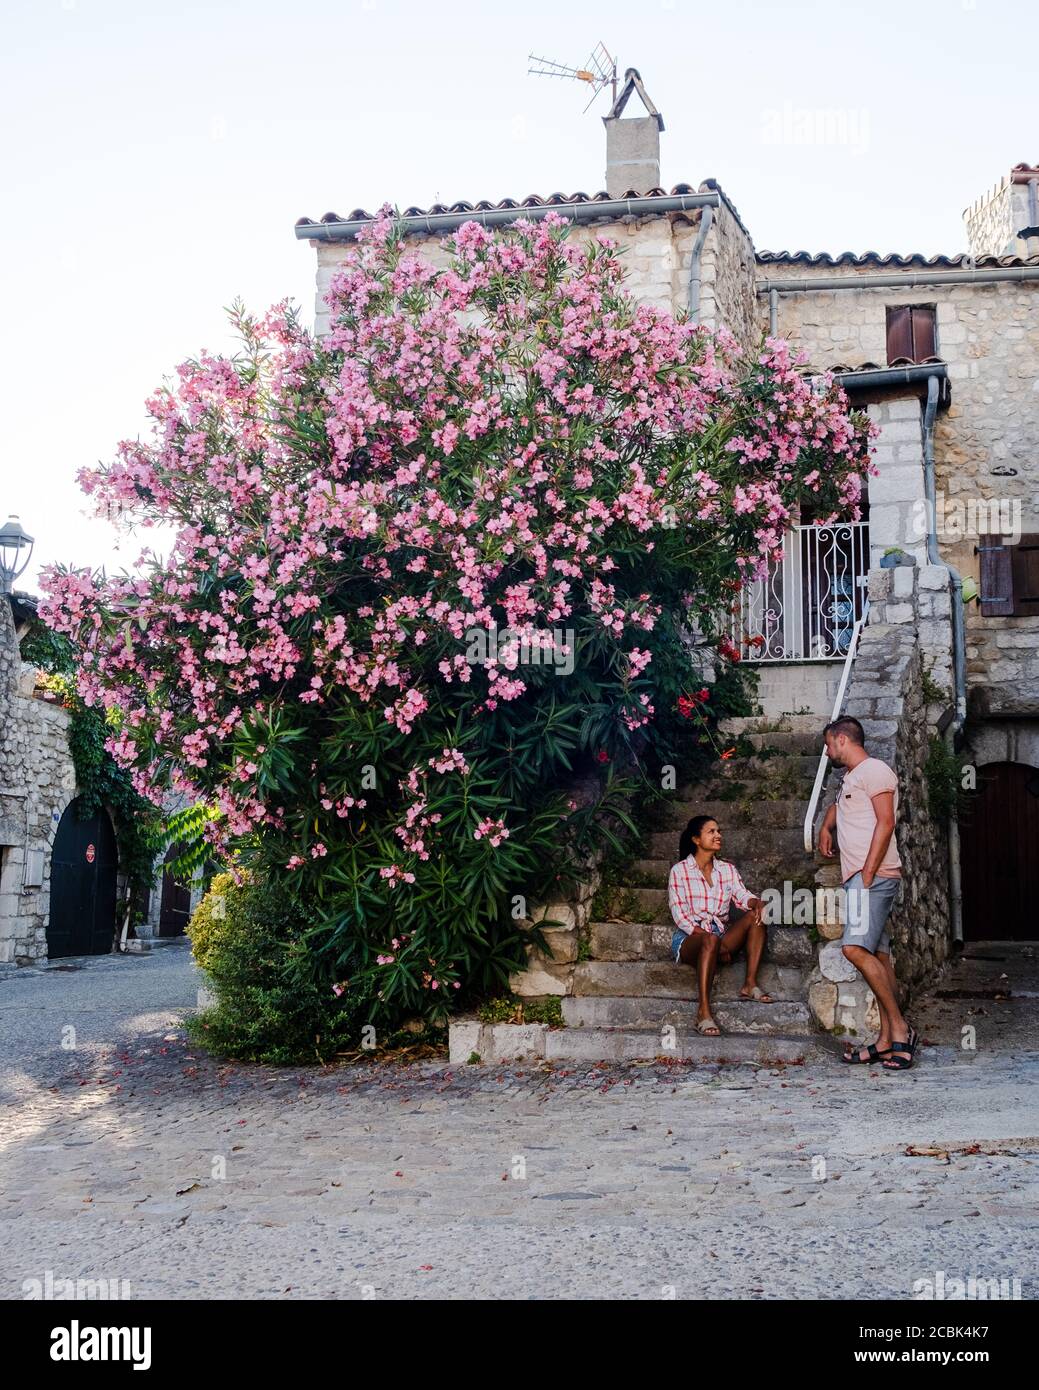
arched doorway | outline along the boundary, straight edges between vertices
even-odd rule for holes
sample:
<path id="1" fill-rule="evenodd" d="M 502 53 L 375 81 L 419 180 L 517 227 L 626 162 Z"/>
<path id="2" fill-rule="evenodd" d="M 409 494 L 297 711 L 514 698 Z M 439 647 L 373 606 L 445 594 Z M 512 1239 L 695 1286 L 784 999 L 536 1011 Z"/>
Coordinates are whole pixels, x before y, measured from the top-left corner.
<path id="1" fill-rule="evenodd" d="M 49 917 L 47 931 L 48 953 L 50 958 L 80 955 L 104 954 L 111 950 L 115 927 L 117 855 L 115 834 L 109 817 L 103 809 L 90 819 L 80 819 L 81 799 L 77 798 L 66 809 L 60 821 L 52 849 Z"/>
<path id="2" fill-rule="evenodd" d="M 965 940 L 1039 940 L 1039 769 L 1016 762 L 996 762 L 979 767 L 977 790 L 968 794 L 960 822 L 964 931 Z"/>
<path id="3" fill-rule="evenodd" d="M 165 856 L 162 880 L 159 922 L 159 936 L 170 937 L 184 934 L 191 915 L 191 889 L 175 880 L 167 865 L 185 852 L 185 846 L 177 844 L 171 847 Z"/>

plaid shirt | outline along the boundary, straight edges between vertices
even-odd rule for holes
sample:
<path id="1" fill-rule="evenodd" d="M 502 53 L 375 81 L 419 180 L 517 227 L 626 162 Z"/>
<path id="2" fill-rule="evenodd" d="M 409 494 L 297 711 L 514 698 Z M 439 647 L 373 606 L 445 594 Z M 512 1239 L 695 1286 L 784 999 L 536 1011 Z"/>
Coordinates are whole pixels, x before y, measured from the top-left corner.
<path id="1" fill-rule="evenodd" d="M 712 872 L 713 884 L 708 884 L 693 854 L 672 866 L 669 877 L 668 892 L 669 908 L 677 927 L 688 934 L 697 928 L 719 936 L 725 934 L 730 902 L 741 908 L 748 908 L 753 896 L 745 886 L 737 869 L 732 863 L 714 858 Z"/>

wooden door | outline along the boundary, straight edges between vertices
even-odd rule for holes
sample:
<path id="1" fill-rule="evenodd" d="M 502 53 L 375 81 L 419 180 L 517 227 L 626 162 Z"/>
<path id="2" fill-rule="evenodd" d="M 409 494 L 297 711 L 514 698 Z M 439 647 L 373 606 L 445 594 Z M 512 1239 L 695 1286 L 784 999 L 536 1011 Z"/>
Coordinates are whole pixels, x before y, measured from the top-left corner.
<path id="1" fill-rule="evenodd" d="M 185 933 L 191 912 L 191 888 L 177 883 L 168 868 L 164 869 L 162 880 L 162 892 L 160 906 L 159 935 L 163 937 L 181 935 Z M 168 852 L 165 860 L 167 864 L 184 852 L 184 847 L 176 844 Z"/>
<path id="2" fill-rule="evenodd" d="M 1001 762 L 979 767 L 977 790 L 968 794 L 968 803 L 960 818 L 961 862 L 965 940 L 1039 940 L 1039 769 L 1018 763 Z"/>
<path id="3" fill-rule="evenodd" d="M 48 954 L 51 958 L 108 953 L 111 949 L 115 928 L 117 854 L 115 836 L 109 816 L 103 810 L 90 819 L 80 819 L 81 801 L 78 797 L 66 809 L 59 824 L 52 850 L 49 917 L 47 931 Z"/>

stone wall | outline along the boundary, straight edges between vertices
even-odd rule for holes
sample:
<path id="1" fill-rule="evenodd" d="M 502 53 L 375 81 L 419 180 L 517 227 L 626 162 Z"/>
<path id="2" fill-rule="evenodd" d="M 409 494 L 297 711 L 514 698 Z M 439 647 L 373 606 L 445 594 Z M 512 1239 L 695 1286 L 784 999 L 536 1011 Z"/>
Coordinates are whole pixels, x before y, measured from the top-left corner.
<path id="1" fill-rule="evenodd" d="M 525 971 L 513 973 L 509 981 L 510 988 L 518 997 L 539 998 L 570 995 L 573 991 L 574 972 L 578 961 L 581 934 L 590 922 L 592 900 L 600 882 L 599 870 L 590 867 L 568 898 L 538 906 L 533 909 L 526 925 L 541 928 L 548 950 L 543 952 L 532 944 L 528 947 L 528 965 Z"/>
<path id="2" fill-rule="evenodd" d="M 779 296 L 779 332 L 808 353 L 814 368 L 886 362 L 886 305 L 930 302 L 937 306 L 938 353 L 946 361 L 952 396 L 950 407 L 939 411 L 935 425 L 936 517 L 940 554 L 964 576 L 980 580 L 980 562 L 974 548 L 986 528 L 980 507 L 995 502 L 1009 506 L 1022 534 L 1039 532 L 1039 451 L 1035 448 L 1039 418 L 1039 284 L 1033 282 L 838 291 Z M 968 695 L 973 713 L 1037 715 L 1039 711 L 1039 617 L 984 617 L 975 602 L 967 605 Z M 890 544 L 903 544 L 923 561 L 924 549 L 912 500 L 918 486 L 922 497 L 920 406 L 916 398 L 886 401 L 870 408 L 882 428 L 877 457 L 881 475 L 870 480 L 871 538 L 874 555 Z M 870 268 L 797 265 L 796 276 L 839 275 L 853 283 Z M 758 311 L 767 321 L 767 302 L 761 298 Z M 769 274 L 781 279 L 782 271 L 770 264 Z"/>
<path id="3" fill-rule="evenodd" d="M 626 274 L 626 288 L 638 301 L 677 315 L 687 311 L 692 254 L 699 226 L 699 214 L 675 213 L 601 220 L 574 224 L 568 240 L 579 248 L 600 235 L 618 241 Z M 719 207 L 714 209 L 712 223 L 701 254 L 700 321 L 712 329 L 726 326 L 743 345 L 751 348 L 760 338 L 753 292 L 755 266 L 752 240 L 723 196 Z M 353 242 L 312 242 L 317 258 L 316 331 L 320 336 L 328 332 L 329 322 L 325 298 L 332 274 L 347 257 Z M 436 266 L 446 266 L 450 254 L 439 245 L 441 237 L 422 233 L 408 237 L 408 245 Z"/>
<path id="4" fill-rule="evenodd" d="M 68 746 L 69 712 L 32 697 L 35 671 L 20 664 L 10 601 L 0 594 L 0 750 L 0 964 L 35 964 L 47 958 L 46 930 L 49 915 L 50 853 L 61 815 L 76 793 L 75 772 Z M 26 884 L 38 875 L 26 871 L 30 859 L 42 856 L 42 883 Z"/>
<path id="5" fill-rule="evenodd" d="M 975 257 L 1004 255 L 1012 244 L 1016 228 L 1025 224 L 1014 220 L 1013 195 L 1015 189 L 1007 175 L 1001 181 L 965 209 L 963 217 L 967 233 L 970 252 Z"/>
<path id="6" fill-rule="evenodd" d="M 699 321 L 713 329 L 727 327 L 745 349 L 753 349 L 761 339 L 761 329 L 757 319 L 754 295 L 755 264 L 753 243 L 723 196 L 720 207 L 714 210 L 713 223 L 704 245 L 701 268 L 701 296 Z"/>
<path id="7" fill-rule="evenodd" d="M 899 805 L 896 835 L 902 866 L 902 892 L 889 921 L 893 958 L 905 1002 L 915 989 L 932 980 L 949 953 L 950 925 L 947 828 L 930 815 L 925 767 L 942 702 L 928 704 L 924 675 L 934 671 L 950 677 L 951 603 L 947 570 L 940 566 L 905 566 L 890 570 L 873 569 L 870 574 L 870 613 L 852 672 L 843 712 L 860 720 L 865 729 L 867 751 L 895 768 L 899 784 Z M 817 976 L 810 986 L 810 1002 L 823 1027 L 839 1026 L 854 1037 L 874 1032 L 880 1022 L 872 992 L 842 953 L 836 939 L 842 932 L 837 921 L 822 924 L 820 933 L 830 941 L 821 951 Z M 837 864 L 824 867 L 816 877 L 821 887 L 836 887 L 841 881 Z M 831 804 L 839 788 L 839 775 L 832 773 L 824 804 Z"/>

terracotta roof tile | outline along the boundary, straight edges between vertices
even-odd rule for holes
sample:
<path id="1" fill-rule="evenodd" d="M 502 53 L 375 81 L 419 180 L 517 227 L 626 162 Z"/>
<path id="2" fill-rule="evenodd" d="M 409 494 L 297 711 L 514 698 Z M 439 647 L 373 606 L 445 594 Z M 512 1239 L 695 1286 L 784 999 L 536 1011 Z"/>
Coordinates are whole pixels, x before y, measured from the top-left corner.
<path id="1" fill-rule="evenodd" d="M 422 217 L 456 213 L 558 206 L 570 203 L 590 203 L 615 201 L 614 196 L 603 190 L 591 195 L 581 191 L 570 194 L 556 192 L 545 196 L 531 194 L 521 199 L 506 198 L 496 203 L 484 200 L 473 203 L 462 200 L 451 204 L 437 203 L 428 208 L 409 206 L 400 215 L 408 217 Z M 678 183 L 670 191 L 659 186 L 641 193 L 631 188 L 618 197 L 630 198 L 714 192 L 719 192 L 742 227 L 738 213 L 715 179 L 707 179 L 697 188 L 687 183 Z M 303 226 L 353 221 L 373 221 L 377 215 L 364 209 L 355 209 L 345 216 L 329 211 L 316 221 L 306 216 L 298 218 L 295 226 Z"/>
<path id="2" fill-rule="evenodd" d="M 776 252 L 763 251 L 756 253 L 756 261 L 761 265 L 778 264 L 796 264 L 822 266 L 852 265 L 857 266 L 892 266 L 897 267 L 926 266 L 944 268 L 970 268 L 988 266 L 1013 266 L 1039 264 L 1039 255 L 1023 258 L 1012 256 L 983 256 L 972 259 L 968 254 L 926 256 L 922 253 L 889 253 L 884 255 L 870 250 L 861 254 L 847 251 L 836 254 L 780 251 Z"/>

